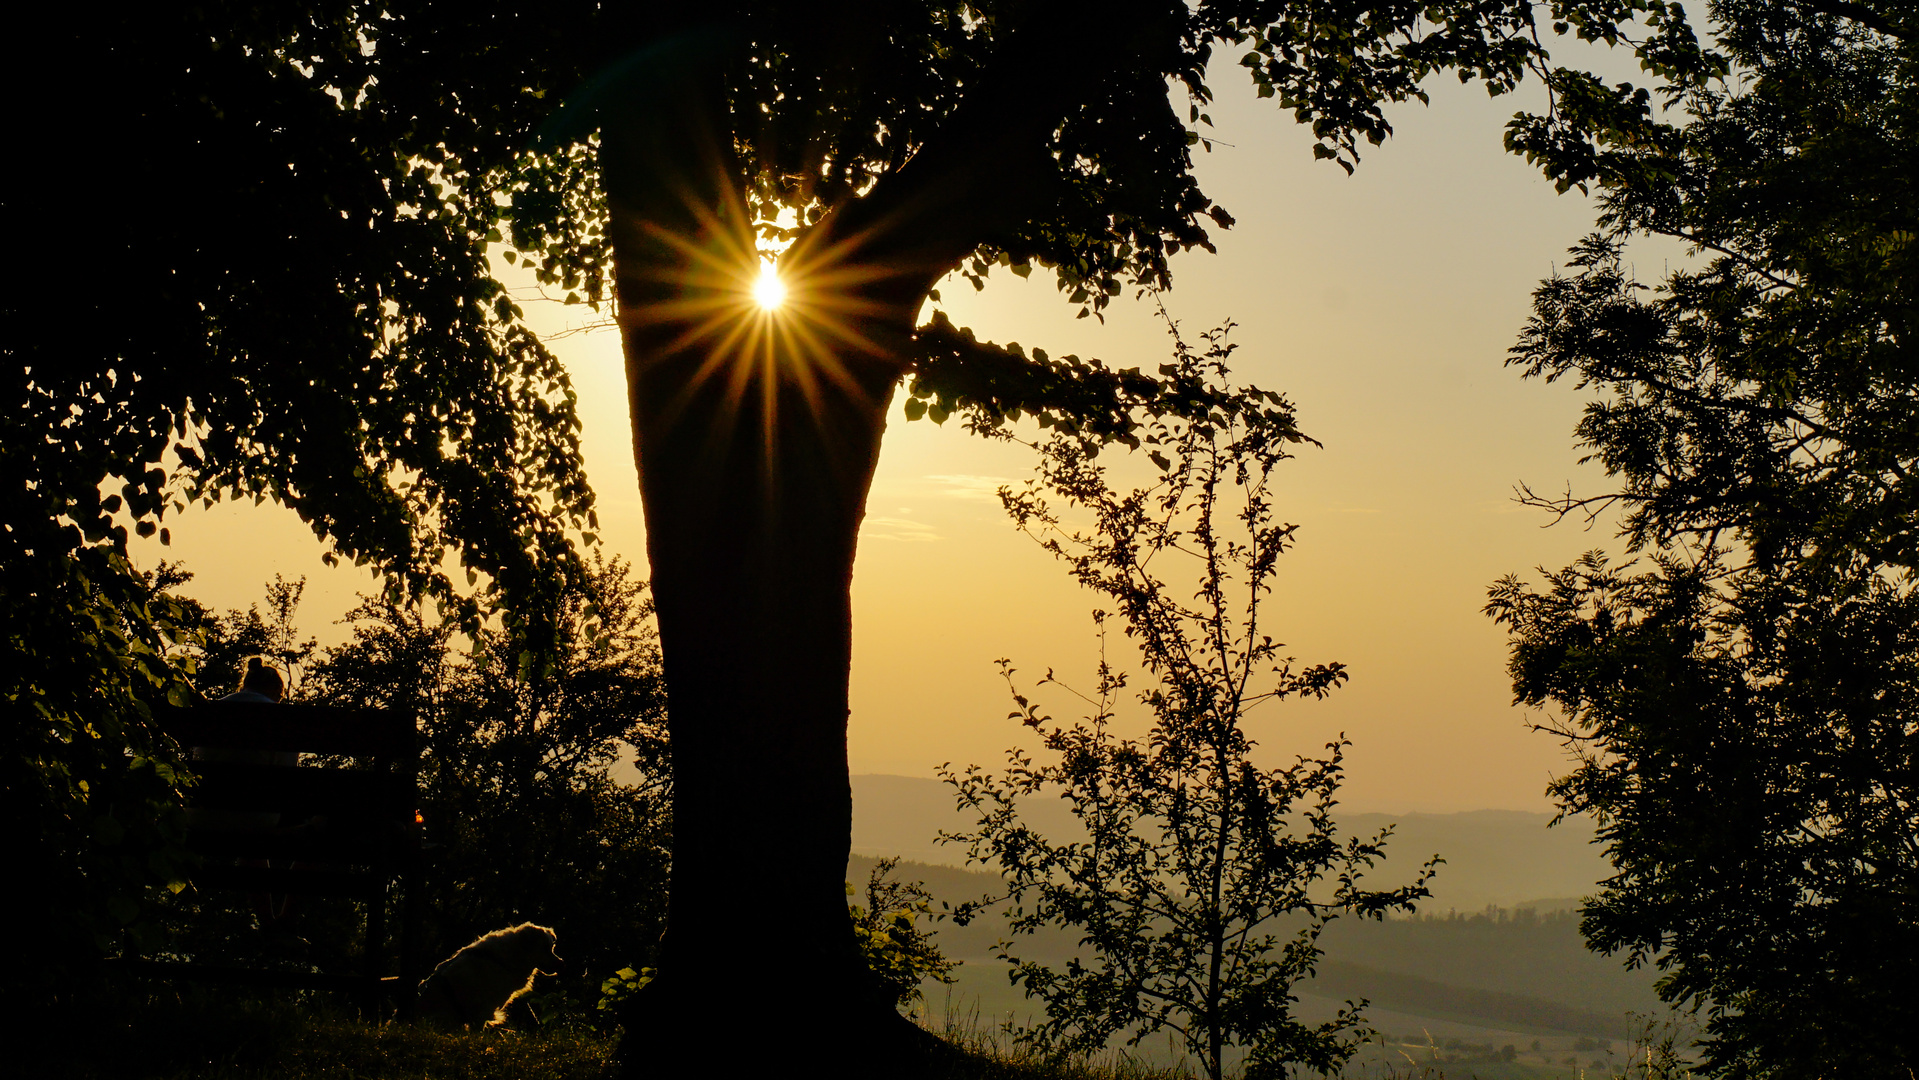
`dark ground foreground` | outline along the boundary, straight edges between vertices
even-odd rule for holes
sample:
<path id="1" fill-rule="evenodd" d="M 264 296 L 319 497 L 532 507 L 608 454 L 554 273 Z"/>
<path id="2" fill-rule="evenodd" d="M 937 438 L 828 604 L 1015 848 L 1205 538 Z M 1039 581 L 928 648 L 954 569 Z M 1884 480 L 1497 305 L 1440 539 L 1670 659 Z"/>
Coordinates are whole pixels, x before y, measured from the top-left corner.
<path id="1" fill-rule="evenodd" d="M 0 1006 L 15 1037 L 10 1038 L 8 1075 L 28 1080 L 524 1080 L 609 1080 L 617 1040 L 578 1016 L 552 1015 L 536 1031 L 517 1028 L 454 1034 L 390 1020 L 376 1023 L 363 1020 L 342 1000 L 323 995 L 113 981 L 55 993 L 7 993 Z M 1189 1080 L 1189 1072 L 1114 1058 L 1089 1064 L 1039 1061 L 1010 1049 L 1011 1043 L 976 1017 L 950 1015 L 935 1025 L 953 1053 L 914 1074 L 927 1080 Z M 1409 1038 L 1370 1041 L 1344 1072 L 1344 1080 L 1559 1080 L 1575 1077 L 1640 1077 L 1640 1072 L 1607 1060 L 1576 1063 L 1590 1068 L 1555 1069 L 1468 1054 Z M 846 1062 L 794 1062 L 784 1077 L 846 1075 Z M 718 1046 L 702 1075 L 718 1078 L 737 1076 Z"/>
<path id="2" fill-rule="evenodd" d="M 108 984 L 48 996 L 14 995 L 8 1026 L 18 1032 L 9 1056 L 26 1067 L 13 1075 L 34 1080 L 487 1080 L 603 1080 L 617 1041 L 582 1021 L 553 1017 L 536 1031 L 507 1029 L 454 1035 L 400 1022 L 370 1023 L 324 995 L 248 993 L 230 989 Z M 1033 1063 L 994 1048 L 991 1039 L 956 1031 L 948 1036 L 960 1049 L 928 1080 L 1176 1080 L 1185 1074 L 1124 1066 L 1094 1068 Z M 795 1063 L 793 1075 L 835 1075 L 835 1062 Z M 709 1076 L 728 1076 L 724 1048 L 716 1048 Z"/>

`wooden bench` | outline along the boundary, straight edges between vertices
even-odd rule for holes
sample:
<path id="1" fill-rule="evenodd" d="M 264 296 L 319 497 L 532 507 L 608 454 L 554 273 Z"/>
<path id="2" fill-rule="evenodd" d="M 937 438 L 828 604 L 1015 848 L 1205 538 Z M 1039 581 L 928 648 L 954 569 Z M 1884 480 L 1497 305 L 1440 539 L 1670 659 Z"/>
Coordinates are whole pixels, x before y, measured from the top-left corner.
<path id="1" fill-rule="evenodd" d="M 288 704 L 215 702 L 161 713 L 161 726 L 184 748 L 201 752 L 207 759 L 189 761 L 200 782 L 191 791 L 188 846 L 204 859 L 190 879 L 196 889 L 316 897 L 345 897 L 364 902 L 366 914 L 365 954 L 360 973 L 272 970 L 197 963 L 133 960 L 140 974 L 262 986 L 335 990 L 353 994 L 370 1013 L 390 994 L 409 1013 L 419 978 L 411 948 L 418 838 L 415 816 L 419 757 L 413 718 L 396 712 Z M 391 951 L 397 954 L 398 976 L 388 975 L 388 895 L 395 882 L 399 887 L 400 931 Z M 351 758 L 350 765 L 273 764 L 295 753 Z"/>

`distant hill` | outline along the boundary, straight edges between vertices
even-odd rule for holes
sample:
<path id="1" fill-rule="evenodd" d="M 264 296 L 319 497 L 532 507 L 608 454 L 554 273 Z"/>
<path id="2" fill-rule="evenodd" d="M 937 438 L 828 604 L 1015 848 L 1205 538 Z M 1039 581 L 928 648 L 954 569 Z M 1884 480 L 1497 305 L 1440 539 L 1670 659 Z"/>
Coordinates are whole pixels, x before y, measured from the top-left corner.
<path id="1" fill-rule="evenodd" d="M 1621 959 L 1597 955 L 1584 946 L 1573 912 L 1520 910 L 1379 921 L 1340 919 L 1331 924 L 1320 939 L 1328 962 L 1321 970 L 1319 992 L 1333 991 L 1336 997 L 1358 992 L 1384 1007 L 1437 1018 L 1469 1013 L 1490 1020 L 1618 1038 L 1620 1018 L 1628 1011 L 1651 1013 L 1661 1008 L 1651 987 L 1657 975 L 1649 970 L 1627 971 Z M 1519 1004 L 1521 998 L 1563 1007 L 1557 1012 Z M 1595 1026 L 1595 1018 L 1611 1018 L 1611 1024 Z"/>
<path id="2" fill-rule="evenodd" d="M 1619 962 L 1585 949 L 1572 912 L 1527 909 L 1372 921 L 1342 918 L 1329 925 L 1320 942 L 1326 951 L 1317 979 L 1298 988 L 1302 993 L 1325 999 L 1369 998 L 1377 1010 L 1513 1033 L 1622 1037 L 1627 1029 L 1626 1012 L 1654 1013 L 1661 1009 L 1651 988 L 1652 972 L 1627 972 Z M 1008 1012 L 1030 1008 L 1017 993 L 1007 993 L 996 960 L 997 942 L 1008 935 L 1002 920 L 988 915 L 963 928 L 945 920 L 934 924 L 941 951 L 968 964 L 962 981 L 975 993 L 984 993 L 992 1009 Z M 950 904 L 992 895 L 1000 883 L 996 875 L 957 867 L 901 862 L 893 877 L 923 882 L 936 899 Z M 1050 929 L 1015 940 L 1014 954 L 1058 967 L 1080 952 L 1075 934 Z M 877 859 L 855 855 L 846 875 L 856 886 L 863 883 Z"/>
<path id="3" fill-rule="evenodd" d="M 1623 1015 L 1626 1010 L 1610 1013 L 1581 1008 L 1530 995 L 1472 987 L 1367 967 L 1345 961 L 1329 959 L 1322 961 L 1310 988 L 1313 993 L 1338 999 L 1366 999 L 1375 1007 L 1403 1014 L 1468 1023 L 1487 1028 L 1530 1034 L 1571 1034 L 1623 1039 L 1629 1030 Z M 1652 1007 L 1647 1004 L 1638 1007 L 1643 1013 Z"/>
<path id="4" fill-rule="evenodd" d="M 1379 1010 L 1512 1032 L 1560 1032 L 1618 1038 L 1627 1011 L 1658 1012 L 1650 971 L 1627 972 L 1618 960 L 1590 953 L 1579 937 L 1574 909 L 1608 871 L 1589 822 L 1571 821 L 1548 829 L 1548 814 L 1490 810 L 1451 814 L 1335 814 L 1349 835 L 1367 835 L 1393 825 L 1387 860 L 1366 879 L 1377 888 L 1405 884 L 1434 853 L 1446 859 L 1418 918 L 1371 922 L 1349 919 L 1333 922 L 1321 940 L 1327 955 L 1317 982 L 1300 990 L 1333 1000 L 1369 997 Z M 955 810 L 951 789 L 937 780 L 889 775 L 854 776 L 853 858 L 847 877 L 859 884 L 877 856 L 906 858 L 896 876 L 923 881 L 937 898 L 950 902 L 981 898 L 998 888 L 998 875 L 962 866 L 964 850 L 934 843 L 937 832 L 971 825 Z M 938 940 L 948 955 L 983 964 L 1006 930 L 998 919 L 983 919 L 966 928 L 940 923 Z M 1067 932 L 1053 931 L 1020 940 L 1015 953 L 1053 965 L 1076 953 L 1078 941 Z M 1038 799 L 1021 809 L 1027 820 L 1049 836 L 1071 837 L 1078 829 L 1063 803 Z"/>
<path id="5" fill-rule="evenodd" d="M 1549 829 L 1550 814 L 1486 810 L 1451 814 L 1336 814 L 1336 821 L 1351 835 L 1369 835 L 1388 825 L 1396 826 L 1387 860 L 1370 880 L 1381 888 L 1411 881 L 1421 863 L 1436 852 L 1447 860 L 1432 886 L 1433 896 L 1425 911 L 1478 911 L 1488 906 L 1566 909 L 1591 892 L 1608 870 L 1589 822 L 1578 818 Z M 965 854 L 959 847 L 935 844 L 939 831 L 962 829 L 971 824 L 956 811 L 951 788 L 934 779 L 865 773 L 852 777 L 854 804 L 852 850 L 861 855 L 893 856 L 928 864 L 961 865 Z M 1037 799 L 1022 809 L 1028 820 L 1048 836 L 1074 836 L 1077 824 L 1062 802 Z"/>

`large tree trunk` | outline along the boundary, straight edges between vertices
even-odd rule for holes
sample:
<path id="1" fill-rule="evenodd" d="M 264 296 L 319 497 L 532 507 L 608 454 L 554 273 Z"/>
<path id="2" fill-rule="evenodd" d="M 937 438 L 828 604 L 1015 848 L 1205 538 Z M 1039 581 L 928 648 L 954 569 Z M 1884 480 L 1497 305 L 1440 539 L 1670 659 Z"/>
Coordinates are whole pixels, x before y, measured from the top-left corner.
<path id="1" fill-rule="evenodd" d="M 654 334 L 634 334 L 627 347 L 653 579 L 664 650 L 675 773 L 675 851 L 659 985 L 642 1005 L 657 1033 L 673 1040 L 691 1040 L 707 1068 L 716 1049 L 732 1057 L 745 1047 L 818 1040 L 804 1055 L 838 1061 L 846 1049 L 833 1042 L 868 1042 L 892 1012 L 856 951 L 842 886 L 850 841 L 851 801 L 846 748 L 851 631 L 849 592 L 856 541 L 894 375 L 879 365 L 864 365 L 854 392 L 809 401 L 775 372 L 756 372 L 736 402 L 725 376 L 698 382 L 697 370 L 714 357 L 702 348 L 663 350 Z M 704 1037 L 716 1027 L 736 1033 L 723 1043 Z M 775 369 L 793 357 L 774 354 Z"/>
<path id="2" fill-rule="evenodd" d="M 813 1068 L 899 1078 L 934 1052 L 933 1041 L 899 1016 L 858 954 L 843 891 L 852 817 L 846 746 L 851 645 L 850 588 L 856 541 L 891 396 L 902 373 L 920 303 L 935 283 L 974 250 L 1058 195 L 1056 164 L 1045 150 L 1051 115 L 1024 78 L 989 79 L 912 161 L 807 230 L 781 260 L 799 269 L 790 283 L 810 333 L 755 337 L 781 324 L 755 313 L 742 295 L 757 271 L 718 71 L 682 43 L 651 53 L 646 84 L 600 115 L 602 180 L 608 199 L 635 441 L 668 690 L 675 777 L 675 848 L 660 976 L 627 1011 L 621 1057 L 626 1075 L 786 1073 Z M 1023 72 L 1023 52 L 1011 51 L 1008 72 Z"/>
<path id="3" fill-rule="evenodd" d="M 865 1057 L 874 1073 L 896 1075 L 901 1057 L 924 1051 L 924 1038 L 894 1010 L 858 953 L 842 889 L 852 822 L 846 743 L 851 635 L 850 588 L 856 538 L 919 289 L 874 288 L 845 322 L 863 347 L 802 348 L 741 295 L 757 269 L 726 164 L 697 123 L 699 102 L 682 103 L 622 126 L 607 124 L 601 158 L 614 229 L 620 311 L 654 592 L 662 639 L 674 760 L 674 857 L 659 977 L 629 1009 L 621 1058 L 627 1076 L 785 1073 L 809 1061 L 843 1070 Z"/>

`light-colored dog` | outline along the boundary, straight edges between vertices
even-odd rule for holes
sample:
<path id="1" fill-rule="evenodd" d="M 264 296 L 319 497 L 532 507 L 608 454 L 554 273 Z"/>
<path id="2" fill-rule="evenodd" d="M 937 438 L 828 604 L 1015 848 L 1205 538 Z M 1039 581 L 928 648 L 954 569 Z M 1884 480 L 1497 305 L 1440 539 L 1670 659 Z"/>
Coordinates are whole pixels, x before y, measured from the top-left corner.
<path id="1" fill-rule="evenodd" d="M 556 951 L 556 936 L 551 929 L 529 923 L 488 933 L 440 963 L 419 988 L 418 1006 L 420 1018 L 440 1026 L 477 1028 L 502 1023 L 507 1004 L 532 988 L 536 974 L 557 974 L 561 962 Z"/>

